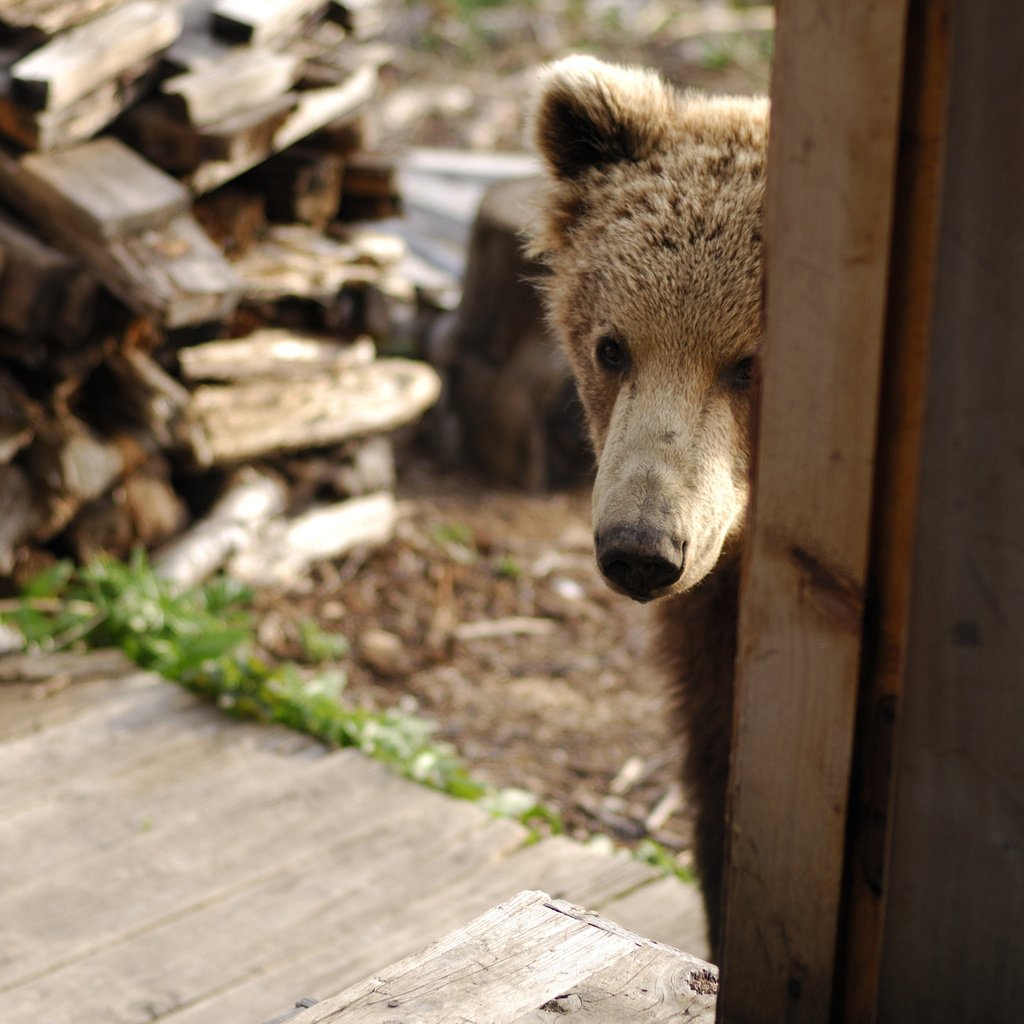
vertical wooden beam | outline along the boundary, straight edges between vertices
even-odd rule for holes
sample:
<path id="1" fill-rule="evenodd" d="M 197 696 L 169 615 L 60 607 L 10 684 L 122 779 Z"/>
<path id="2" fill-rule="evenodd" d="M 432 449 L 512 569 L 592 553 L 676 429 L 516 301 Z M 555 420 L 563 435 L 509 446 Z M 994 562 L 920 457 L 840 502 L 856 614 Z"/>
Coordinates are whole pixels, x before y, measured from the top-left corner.
<path id="1" fill-rule="evenodd" d="M 904 659 L 909 595 L 910 569 L 917 509 L 918 477 L 929 333 L 934 296 L 936 239 L 949 64 L 949 17 L 951 0 L 909 0 L 901 127 L 881 395 L 862 664 L 862 676 L 847 845 L 844 919 L 841 925 L 840 954 L 844 960 L 837 1002 L 843 1024 L 871 1024 L 875 1018 L 881 951 L 886 841 L 891 797 L 891 766 Z"/>
<path id="2" fill-rule="evenodd" d="M 767 287 L 763 385 L 754 496 L 742 588 L 734 753 L 730 786 L 730 826 L 719 1019 L 730 1024 L 828 1021 L 831 1010 L 861 639 L 904 49 L 906 0 L 867 5 L 788 0 L 780 9 L 777 32 L 766 222 Z"/>
<path id="3" fill-rule="evenodd" d="M 1024 8 L 1018 0 L 956 1 L 953 8 L 947 140 L 921 465 L 920 498 L 899 731 L 878 1022 L 1018 1021 L 1024 1016 L 1024 742 L 1024 398 L 1024 44 Z"/>

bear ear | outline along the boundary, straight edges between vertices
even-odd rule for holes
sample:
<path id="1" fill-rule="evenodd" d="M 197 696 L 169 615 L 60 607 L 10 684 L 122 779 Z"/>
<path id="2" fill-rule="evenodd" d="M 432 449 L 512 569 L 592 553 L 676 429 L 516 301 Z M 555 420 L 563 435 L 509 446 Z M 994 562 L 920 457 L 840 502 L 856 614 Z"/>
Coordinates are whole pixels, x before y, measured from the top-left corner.
<path id="1" fill-rule="evenodd" d="M 549 65 L 542 70 L 533 105 L 532 134 L 535 146 L 557 178 L 574 179 L 588 168 L 620 162 L 641 160 L 663 148 L 678 117 L 678 95 L 653 72 L 609 64 L 586 56 L 573 56 Z"/>

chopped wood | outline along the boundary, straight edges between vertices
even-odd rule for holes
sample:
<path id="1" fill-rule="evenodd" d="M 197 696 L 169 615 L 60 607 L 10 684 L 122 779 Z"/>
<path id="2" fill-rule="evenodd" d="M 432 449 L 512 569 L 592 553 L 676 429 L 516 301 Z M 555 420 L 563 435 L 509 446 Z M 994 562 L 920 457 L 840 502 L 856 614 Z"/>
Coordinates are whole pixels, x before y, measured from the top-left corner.
<path id="1" fill-rule="evenodd" d="M 341 154 L 323 150 L 316 146 L 297 144 L 265 161 L 247 174 L 243 183 L 259 190 L 267 196 L 266 213 L 272 221 L 307 224 L 324 231 L 336 216 L 340 207 L 345 160 Z"/>
<path id="2" fill-rule="evenodd" d="M 60 311 L 61 296 L 73 272 L 74 262 L 65 254 L 47 245 L 11 218 L 0 212 L 0 250 L 4 255 L 3 265 L 0 269 L 0 326 L 14 332 L 27 342 L 33 342 L 47 331 Z"/>
<path id="3" fill-rule="evenodd" d="M 49 110 L 63 107 L 169 45 L 180 34 L 183 19 L 174 8 L 154 0 L 133 0 L 57 37 L 14 64 L 11 70 L 11 89 L 14 100 L 30 109 Z"/>
<path id="4" fill-rule="evenodd" d="M 300 515 L 284 521 L 271 521 L 261 528 L 251 543 L 230 559 L 227 570 L 233 577 L 251 585 L 292 585 L 299 581 L 314 562 L 340 556 L 358 548 L 383 544 L 392 537 L 397 516 L 394 497 L 389 491 L 354 498 L 332 505 L 315 507 Z"/>
<path id="5" fill-rule="evenodd" d="M 193 207 L 193 212 L 204 230 L 228 257 L 238 256 L 250 247 L 265 232 L 267 225 L 266 208 L 267 200 L 265 196 L 238 186 L 228 186 L 197 199 Z"/>
<path id="6" fill-rule="evenodd" d="M 126 0 L 4 0 L 0 5 L 0 22 L 16 28 L 34 28 L 48 35 L 53 35 L 96 16 L 112 8 L 121 6 Z"/>
<path id="7" fill-rule="evenodd" d="M 161 225 L 189 207 L 189 193 L 177 182 L 117 140 L 105 136 L 59 153 L 28 153 L 18 158 L 0 151 L 0 178 L 27 214 L 48 233 L 65 236 L 74 233 L 101 240 L 107 240 L 148 227 Z"/>
<path id="8" fill-rule="evenodd" d="M 326 125 L 343 117 L 355 115 L 373 94 L 377 83 L 377 67 L 372 65 L 356 70 L 344 81 L 336 85 L 286 94 L 282 99 L 291 102 L 291 108 L 263 146 L 250 146 L 246 153 L 211 161 L 199 167 L 186 179 L 193 192 L 203 193 L 231 180 L 271 155 L 292 145 Z"/>
<path id="9" fill-rule="evenodd" d="M 40 413 L 26 395 L 14 376 L 0 367 L 0 464 L 6 464 L 33 439 L 35 426 L 40 421 Z"/>
<path id="10" fill-rule="evenodd" d="M 413 955 L 298 1013 L 290 1024 L 322 1024 L 343 1018 L 347 1024 L 384 1024 L 398 1012 L 403 1020 L 486 1021 L 490 1024 L 542 1024 L 561 1014 L 574 1014 L 582 1024 L 618 1024 L 651 1016 L 652 1021 L 686 1020 L 698 1024 L 713 1024 L 719 976 L 716 968 L 702 960 L 635 934 L 596 914 L 542 892 L 523 892 Z"/>
<path id="11" fill-rule="evenodd" d="M 205 518 L 156 554 L 152 563 L 158 575 L 181 587 L 194 586 L 220 568 L 234 552 L 242 548 L 263 522 L 282 513 L 287 503 L 287 491 L 281 479 L 275 474 L 249 467 L 243 467 L 232 476 L 224 492 Z"/>
<path id="12" fill-rule="evenodd" d="M 330 300 L 347 284 L 372 282 L 378 279 L 379 273 L 373 266 L 358 266 L 359 251 L 354 245 L 332 239 L 302 225 L 275 226 L 268 232 L 265 240 L 253 246 L 232 264 L 244 297 L 250 299 L 271 301 L 291 297 Z"/>
<path id="13" fill-rule="evenodd" d="M 326 10 L 325 0 L 216 0 L 212 8 L 214 30 L 225 39 L 257 45 L 294 33 L 299 30 L 304 19 L 316 12 Z"/>
<path id="14" fill-rule="evenodd" d="M 190 402 L 190 393 L 146 353 L 136 348 L 123 347 L 106 359 L 107 365 L 122 385 L 119 398 L 124 420 L 139 428 L 160 447 L 172 447 L 179 435 L 176 426 Z"/>
<path id="15" fill-rule="evenodd" d="M 415 420 L 436 401 L 440 393 L 440 381 L 435 371 L 426 364 L 402 359 L 385 359 L 363 367 L 353 367 L 327 377 L 301 381 L 255 382 L 227 386 L 203 385 L 193 392 L 190 414 L 203 431 L 209 449 L 205 460 L 195 451 L 196 460 L 212 463 L 228 463 L 276 452 L 330 445 L 357 436 L 392 430 Z"/>
<path id="16" fill-rule="evenodd" d="M 170 328 L 224 320 L 235 310 L 239 293 L 239 283 L 229 264 L 190 215 L 180 215 L 162 227 L 104 242 L 81 235 L 62 233 L 62 241 L 84 261 L 102 282 L 130 308 L 153 319 L 159 325 Z"/>
<path id="17" fill-rule="evenodd" d="M 23 469 L 16 465 L 0 465 L 0 574 L 7 575 L 13 571 L 17 549 L 20 545 L 31 538 L 38 524 L 42 512 L 40 497 Z"/>
<path id="18" fill-rule="evenodd" d="M 161 83 L 160 89 L 165 96 L 178 100 L 188 121 L 198 127 L 209 125 L 273 101 L 291 89 L 298 76 L 301 65 L 299 59 L 288 54 L 243 48 L 230 52 L 218 63 L 174 76 Z"/>
<path id="19" fill-rule="evenodd" d="M 151 89 L 157 77 L 159 56 L 143 61 L 58 110 L 33 111 L 22 107 L 13 100 L 7 87 L 0 87 L 0 132 L 28 149 L 47 150 L 62 148 L 93 137 Z"/>
<path id="20" fill-rule="evenodd" d="M 179 349 L 178 356 L 184 378 L 189 381 L 217 381 L 236 382 L 264 378 L 306 378 L 335 373 L 351 367 L 370 365 L 375 358 L 376 349 L 372 340 L 366 337 L 348 345 L 322 336 L 304 335 L 280 328 L 266 328 L 239 338 L 209 342 Z"/>

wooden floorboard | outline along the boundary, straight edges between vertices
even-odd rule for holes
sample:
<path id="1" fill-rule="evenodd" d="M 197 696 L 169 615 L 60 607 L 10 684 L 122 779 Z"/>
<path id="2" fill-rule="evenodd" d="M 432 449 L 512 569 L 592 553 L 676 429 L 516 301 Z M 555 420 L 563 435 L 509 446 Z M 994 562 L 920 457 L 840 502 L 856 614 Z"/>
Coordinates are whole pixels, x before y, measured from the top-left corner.
<path id="1" fill-rule="evenodd" d="M 327 752 L 304 737 L 276 728 L 238 723 L 155 677 L 131 673 L 104 682 L 86 675 L 48 690 L 44 680 L 0 683 L 0 846 L 0 1019 L 13 1024 L 137 1024 L 153 1020 L 187 1024 L 233 1021 L 261 1024 L 305 995 L 328 996 L 424 946 L 523 889 L 539 889 L 593 909 L 620 906 L 629 926 L 642 931 L 648 914 L 663 941 L 702 935 L 703 924 L 694 888 L 667 879 L 625 855 L 613 856 L 555 836 L 531 845 L 525 828 L 397 777 L 354 751 Z"/>

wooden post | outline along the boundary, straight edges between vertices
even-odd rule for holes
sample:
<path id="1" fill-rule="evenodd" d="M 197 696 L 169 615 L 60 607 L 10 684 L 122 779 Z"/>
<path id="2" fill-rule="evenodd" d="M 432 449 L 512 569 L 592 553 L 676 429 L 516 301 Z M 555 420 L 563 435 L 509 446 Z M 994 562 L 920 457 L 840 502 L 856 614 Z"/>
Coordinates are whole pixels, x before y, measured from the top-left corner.
<path id="1" fill-rule="evenodd" d="M 719 1019 L 728 1022 L 827 1022 L 832 1005 L 865 590 L 899 121 L 907 2 L 853 5 L 787 0 L 777 30 L 766 220 L 767 294 L 763 389 L 754 497 L 742 588 L 723 952 Z"/>
<path id="2" fill-rule="evenodd" d="M 909 619 L 899 723 L 878 1012 L 879 1024 L 1018 1021 L 1024 1014 L 1024 742 L 1024 542 L 1024 399 L 1024 198 L 1024 7 L 1016 0 L 953 3 L 948 122 L 938 245 L 934 257 L 936 282 L 921 459 L 920 503 L 911 578 Z"/>

